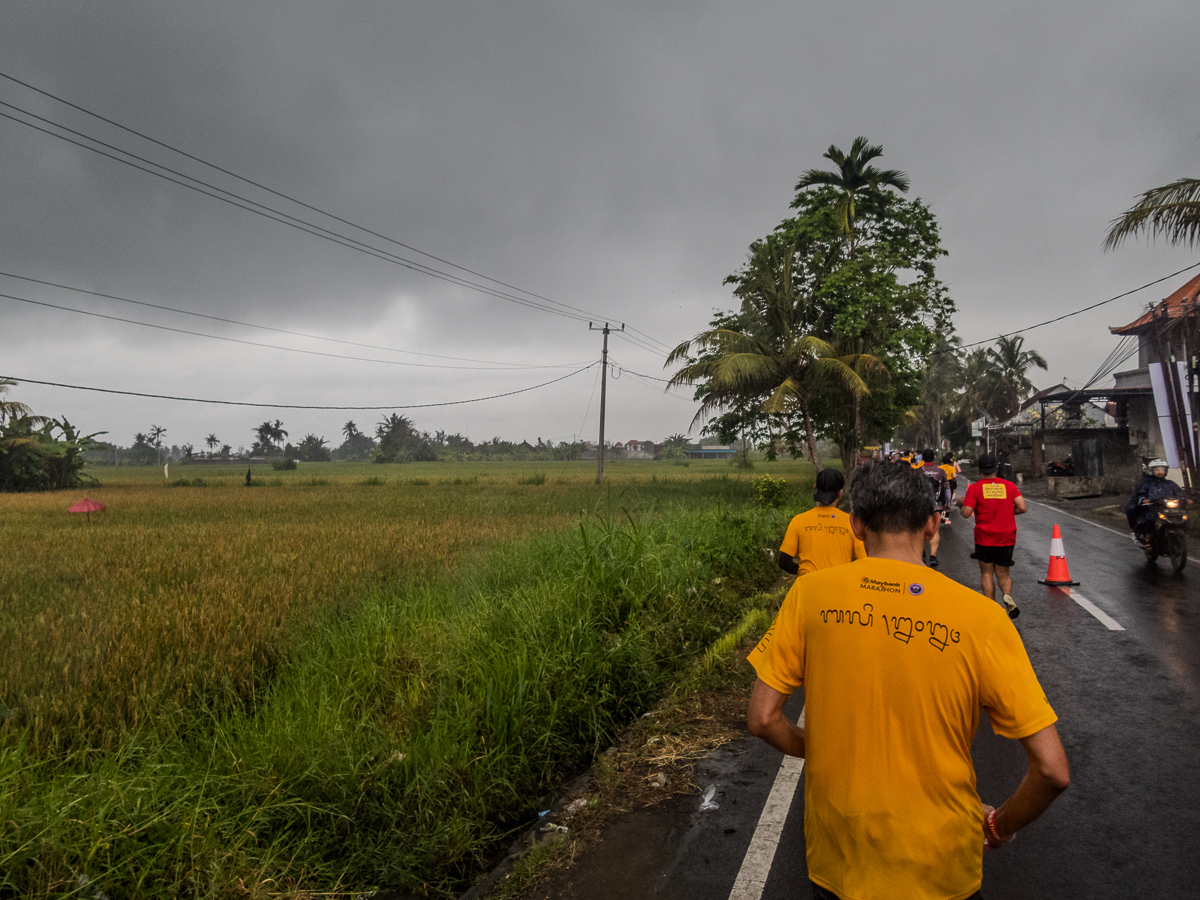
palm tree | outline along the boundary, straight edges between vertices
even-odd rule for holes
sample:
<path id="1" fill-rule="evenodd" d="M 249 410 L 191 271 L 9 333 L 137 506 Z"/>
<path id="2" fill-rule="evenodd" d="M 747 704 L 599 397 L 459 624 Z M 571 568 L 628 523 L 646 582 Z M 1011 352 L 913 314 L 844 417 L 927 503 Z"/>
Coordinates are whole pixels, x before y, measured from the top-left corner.
<path id="1" fill-rule="evenodd" d="M 854 254 L 854 224 L 857 202 L 867 195 L 880 194 L 885 186 L 907 193 L 910 183 L 906 173 L 893 169 L 882 170 L 867 163 L 883 155 L 882 145 L 868 145 L 866 137 L 859 136 L 854 141 L 848 155 L 832 144 L 823 156 L 833 162 L 838 171 L 810 169 L 805 172 L 796 186 L 797 191 L 816 186 L 831 186 L 843 193 L 840 213 L 842 229 L 848 240 L 850 255 Z"/>
<path id="2" fill-rule="evenodd" d="M 361 433 L 353 420 L 350 420 L 343 426 L 342 431 L 347 441 L 352 440 L 357 435 Z"/>
<path id="3" fill-rule="evenodd" d="M 280 449 L 281 455 L 283 455 L 285 440 L 288 436 L 288 432 L 283 429 L 281 420 L 277 419 L 271 424 L 271 432 L 272 440 L 280 445 Z"/>
<path id="4" fill-rule="evenodd" d="M 687 362 L 670 380 L 668 386 L 703 384 L 705 393 L 693 423 L 716 411 L 754 405 L 765 414 L 800 423 L 810 460 L 819 472 L 823 467 L 809 408 L 815 391 L 835 385 L 858 397 L 870 392 L 859 371 L 879 362 L 866 354 L 841 355 L 833 344 L 812 334 L 807 326 L 807 300 L 798 293 L 792 276 L 794 249 L 769 241 L 754 244 L 751 268 L 757 273 L 754 280 L 738 291 L 743 300 L 739 326 L 712 328 L 675 347 L 665 363 Z M 700 352 L 698 358 L 691 357 L 693 350 Z"/>
<path id="5" fill-rule="evenodd" d="M 166 433 L 167 429 L 156 425 L 152 425 L 150 430 L 149 441 L 155 447 L 157 455 L 158 463 L 161 464 L 161 456 L 162 436 Z"/>
<path id="6" fill-rule="evenodd" d="M 909 410 L 907 417 L 919 427 L 922 446 L 937 448 L 941 447 L 943 420 L 959 405 L 963 384 L 964 367 L 959 355 L 962 340 L 957 337 L 942 340 L 931 356 L 929 364 L 925 371 L 921 388 L 922 404 Z"/>
<path id="7" fill-rule="evenodd" d="M 1020 336 L 999 337 L 995 345 L 987 350 L 986 359 L 993 371 L 995 380 L 988 411 L 1002 421 L 1012 416 L 1019 410 L 1022 400 L 1036 389 L 1027 376 L 1028 370 L 1035 366 L 1044 370 L 1048 369 L 1046 361 L 1038 351 L 1023 350 L 1024 338 Z"/>
<path id="8" fill-rule="evenodd" d="M 214 433 L 211 433 L 206 437 L 205 442 L 209 449 L 209 454 L 211 458 L 213 450 L 220 444 L 220 441 Z"/>
<path id="9" fill-rule="evenodd" d="M 1104 243 L 1105 250 L 1116 249 L 1125 239 L 1147 230 L 1151 240 L 1162 234 L 1171 244 L 1183 244 L 1191 248 L 1200 245 L 1200 178 L 1182 178 L 1170 184 L 1151 189 L 1143 193 L 1136 204 L 1112 222 Z"/>
<path id="10" fill-rule="evenodd" d="M 20 402 L 0 399 L 0 425 L 3 425 L 6 421 L 21 418 L 31 418 L 35 420 L 50 421 L 44 417 L 31 416 L 32 410 L 25 404 Z M 10 389 L 19 383 L 15 380 L 8 378 L 0 378 L 0 396 L 7 393 Z"/>

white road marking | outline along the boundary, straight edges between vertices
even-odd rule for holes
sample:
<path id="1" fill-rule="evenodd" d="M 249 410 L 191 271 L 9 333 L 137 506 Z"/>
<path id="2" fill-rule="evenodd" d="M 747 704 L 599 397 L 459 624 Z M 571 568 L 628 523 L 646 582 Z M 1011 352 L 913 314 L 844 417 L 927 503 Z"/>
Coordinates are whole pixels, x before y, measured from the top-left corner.
<path id="1" fill-rule="evenodd" d="M 1063 592 L 1103 624 L 1111 631 L 1125 631 L 1124 627 L 1081 594 L 1071 588 L 1060 587 L 1055 589 Z"/>
<path id="2" fill-rule="evenodd" d="M 804 759 L 785 755 L 763 810 L 728 900 L 760 900 L 762 895 L 795 793 L 801 783 Z M 797 722 L 802 728 L 804 723 L 803 710 Z"/>
<path id="3" fill-rule="evenodd" d="M 1125 532 L 1106 526 L 1085 518 L 1066 512 L 1059 507 L 1055 507 L 1026 498 L 1027 502 L 1041 507 L 1052 512 L 1060 514 L 1081 521 L 1122 537 L 1128 539 L 1129 532 Z"/>

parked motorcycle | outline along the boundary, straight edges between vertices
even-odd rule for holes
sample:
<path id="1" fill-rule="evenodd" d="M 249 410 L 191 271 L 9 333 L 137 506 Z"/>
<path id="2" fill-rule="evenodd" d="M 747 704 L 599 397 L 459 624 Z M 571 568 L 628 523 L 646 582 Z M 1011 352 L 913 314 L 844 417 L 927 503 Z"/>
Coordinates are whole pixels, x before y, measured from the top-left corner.
<path id="1" fill-rule="evenodd" d="M 1047 464 L 1047 470 L 1046 474 L 1049 476 L 1073 476 L 1074 472 L 1073 461 L 1069 455 L 1063 462 L 1053 461 Z"/>
<path id="2" fill-rule="evenodd" d="M 1186 512 L 1188 501 L 1182 498 L 1156 499 L 1152 504 L 1155 509 L 1155 517 L 1153 521 L 1153 529 L 1143 547 L 1148 562 L 1154 563 L 1160 555 L 1169 557 L 1174 573 L 1180 573 L 1187 563 L 1187 543 L 1186 536 L 1188 516 Z"/>

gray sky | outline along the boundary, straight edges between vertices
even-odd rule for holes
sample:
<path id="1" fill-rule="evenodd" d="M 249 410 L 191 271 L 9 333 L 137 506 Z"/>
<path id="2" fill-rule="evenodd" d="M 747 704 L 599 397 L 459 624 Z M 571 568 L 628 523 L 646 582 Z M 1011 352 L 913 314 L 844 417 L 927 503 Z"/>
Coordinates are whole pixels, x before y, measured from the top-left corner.
<path id="1" fill-rule="evenodd" d="M 1200 172 L 1200 97 L 1194 85 L 1194 37 L 1200 33 L 1200 5 L 1191 0 L 1104 2 L 586 3 L 344 3 L 83 3 L 0 1 L 0 70 L 263 184 L 478 272 L 636 328 L 669 346 L 702 330 L 714 310 L 733 307 L 722 279 L 742 263 L 747 245 L 785 217 L 797 178 L 833 143 L 846 149 L 860 133 L 884 147 L 883 165 L 904 170 L 938 217 L 948 255 L 939 269 L 958 305 L 957 333 L 969 343 L 1096 302 L 1197 262 L 1197 253 L 1140 243 L 1106 254 L 1100 248 L 1107 224 L 1147 188 Z M 586 324 L 466 290 L 287 228 L 0 118 L 0 271 L 284 329 L 430 354 L 557 368 L 465 371 L 341 360 L 174 334 L 0 299 L 0 374 L 133 391 L 260 402 L 349 406 L 438 403 L 516 390 L 550 380 L 599 358 L 600 339 Z M 295 440 L 310 430 L 337 443 L 349 417 L 368 430 L 383 414 L 202 406 L 22 385 L 13 396 L 126 444 L 152 423 L 167 427 L 167 442 L 200 444 L 209 431 L 236 447 L 266 418 L 280 418 Z M 484 403 L 404 412 L 422 429 L 460 431 L 476 440 L 595 437 L 599 401 L 594 368 L 538 391 Z M 1127 322 L 1186 279 L 1186 275 L 1027 337 L 1051 364 L 1036 382 L 1085 381 L 1115 344 L 1106 327 Z M 156 311 L 0 278 L 0 293 L 243 340 L 392 361 L 477 365 L 320 342 Z M 695 406 L 627 373 L 610 383 L 608 437 L 655 439 L 688 428 Z M 229 188 L 235 182 L 2 80 L 0 99 Z M 662 377 L 663 356 L 614 338 L 612 358 L 633 371 Z"/>

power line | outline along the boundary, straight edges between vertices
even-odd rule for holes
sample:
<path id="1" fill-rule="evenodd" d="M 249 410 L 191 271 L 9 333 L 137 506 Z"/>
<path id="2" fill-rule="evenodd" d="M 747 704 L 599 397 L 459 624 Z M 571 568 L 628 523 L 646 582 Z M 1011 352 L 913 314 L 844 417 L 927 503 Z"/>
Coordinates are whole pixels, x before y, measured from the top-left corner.
<path id="1" fill-rule="evenodd" d="M 56 101 L 114 127 L 245 183 L 363 232 L 460 270 L 535 298 L 588 315 L 599 315 L 512 285 L 430 253 L 377 232 L 236 173 L 104 116 L 8 74 L 0 72 L 0 77 Z"/>
<path id="2" fill-rule="evenodd" d="M 572 310 L 583 315 L 590 315 L 603 318 L 600 314 L 589 311 L 516 286 L 425 251 L 332 213 L 215 164 L 195 155 L 87 109 L 81 106 L 5 73 L 0 72 L 0 77 L 47 97 L 112 126 L 228 176 L 350 227 L 464 272 L 545 302 L 553 304 L 566 310 Z M 417 271 L 470 288 L 501 299 L 506 299 L 534 308 L 563 315 L 563 313 L 543 307 L 539 304 L 526 302 L 519 298 L 478 285 L 418 263 L 398 257 L 345 235 L 325 228 L 232 192 L 218 186 L 207 183 L 181 172 L 140 156 L 122 148 L 113 145 L 15 105 L 0 101 L 0 104 L 28 116 L 127 156 L 213 190 L 237 199 L 266 211 L 290 219 L 291 223 L 282 221 L 270 215 L 264 216 L 284 224 L 291 224 L 308 233 L 313 234 L 308 228 L 316 229 L 337 243 L 348 246 L 344 241 L 348 241 L 355 245 L 351 249 L 382 252 L 394 261 L 400 262 Z M 102 155 L 169 181 L 197 191 L 192 185 L 182 184 L 161 174 L 135 165 L 117 157 L 113 157 L 85 144 L 74 141 L 11 116 L 0 114 L 9 119 Z M 670 347 L 643 331 L 631 328 L 635 332 L 653 344 L 659 345 L 663 350 L 669 352 Z M 198 191 L 216 199 L 222 200 L 250 212 L 256 212 L 229 200 L 225 197 L 216 196 L 205 191 Z M 565 316 L 571 318 L 581 318 L 581 316 Z"/>
<path id="3" fill-rule="evenodd" d="M 634 346 L 658 356 L 663 356 L 664 352 L 648 344 L 645 340 L 629 335 L 614 331 L 613 335 L 618 337 Z"/>
<path id="4" fill-rule="evenodd" d="M 964 345 L 954 350 L 941 350 L 934 353 L 955 352 L 984 344 L 991 343 L 1000 338 L 1018 335 L 1046 325 L 1055 323 L 1091 310 L 1125 297 L 1200 266 L 1198 262 L 1165 276 L 1110 298 L 1063 315 L 1014 331 L 1000 335 L 996 338 L 988 339 Z"/>
<path id="5" fill-rule="evenodd" d="M 345 340 L 242 321 L 133 299 L 7 272 L 0 271 L 1 276 L 97 297 L 170 312 L 246 327 L 259 329 L 287 335 L 369 349 L 463 362 L 473 362 L 491 365 L 519 368 L 545 368 L 541 366 L 526 366 L 522 364 L 442 355 Z"/>
<path id="6" fill-rule="evenodd" d="M 458 286 L 534 309 L 579 321 L 587 321 L 587 317 L 550 308 L 538 303 L 500 291 L 404 258 L 324 228 L 151 161 L 4 102 L 0 100 L 1 104 L 103 146 L 180 177 L 175 178 L 113 154 L 1 112 L 0 116 L 58 139 L 177 185 L 327 241 Z"/>
<path id="7" fill-rule="evenodd" d="M 257 403 L 172 396 L 52 382 L 13 376 L 0 376 L 19 383 L 29 383 L 68 389 L 156 399 L 230 406 L 284 409 L 354 411 L 374 411 L 400 409 L 415 409 L 452 406 L 480 402 L 512 396 L 546 387 L 567 379 L 598 365 L 598 361 L 553 380 L 529 387 L 509 392 L 464 400 L 419 404 L 376 406 L 327 406 Z"/>
<path id="8" fill-rule="evenodd" d="M 476 371 L 492 370 L 513 371 L 528 369 L 563 368 L 568 366 L 562 364 L 533 366 L 460 366 L 387 360 L 295 348 L 194 331 L 82 310 L 0 292 L 0 297 L 32 305 L 159 330 L 262 348 L 329 358 L 397 366 Z"/>

